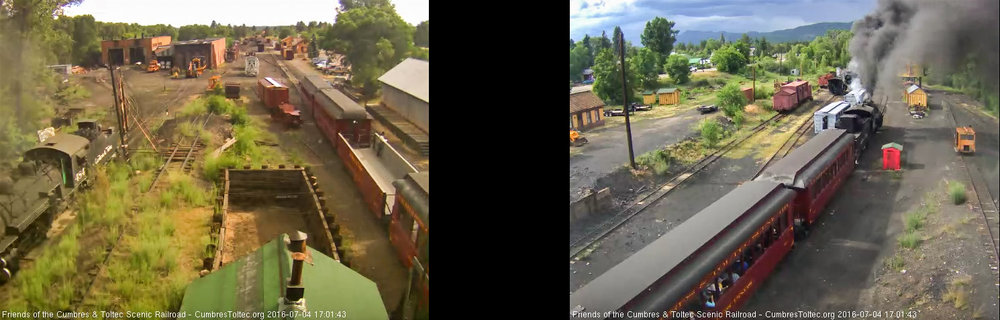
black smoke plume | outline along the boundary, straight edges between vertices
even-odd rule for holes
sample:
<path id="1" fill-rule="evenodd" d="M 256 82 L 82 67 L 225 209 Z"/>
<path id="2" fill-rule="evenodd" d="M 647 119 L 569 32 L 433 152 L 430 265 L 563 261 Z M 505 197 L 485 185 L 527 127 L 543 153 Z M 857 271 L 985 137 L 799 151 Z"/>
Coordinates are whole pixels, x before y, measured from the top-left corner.
<path id="1" fill-rule="evenodd" d="M 899 75 L 909 63 L 924 66 L 934 73 L 942 72 L 946 74 L 971 61 L 975 61 L 979 77 L 988 88 L 998 89 L 998 78 L 1000 35 L 998 20 L 1000 16 L 1000 0 L 879 0 L 875 11 L 855 22 L 852 28 L 854 35 L 849 47 L 852 57 L 852 64 L 861 78 L 862 84 L 868 91 L 886 94 L 900 88 L 902 84 Z"/>

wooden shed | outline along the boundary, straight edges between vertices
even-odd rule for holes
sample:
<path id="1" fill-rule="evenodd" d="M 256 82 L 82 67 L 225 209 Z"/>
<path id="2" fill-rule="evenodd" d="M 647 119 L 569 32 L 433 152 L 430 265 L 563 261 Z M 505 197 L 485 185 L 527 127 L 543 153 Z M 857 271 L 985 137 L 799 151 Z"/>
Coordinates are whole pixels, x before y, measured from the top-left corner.
<path id="1" fill-rule="evenodd" d="M 912 106 L 927 107 L 927 94 L 923 89 L 916 85 L 911 85 L 905 92 L 905 100 L 908 106 Z"/>
<path id="2" fill-rule="evenodd" d="M 656 103 L 656 95 L 654 91 L 652 90 L 647 90 L 642 92 L 643 102 L 644 105 L 651 105 Z"/>
<path id="3" fill-rule="evenodd" d="M 604 102 L 591 91 L 583 91 L 570 94 L 570 128 L 577 130 L 582 130 L 597 126 L 604 125 L 604 120 L 602 117 L 605 105 Z"/>
<path id="4" fill-rule="evenodd" d="M 680 99 L 679 98 L 679 91 L 675 88 L 663 88 L 656 91 L 656 93 L 659 99 L 659 105 L 667 105 L 678 104 Z"/>

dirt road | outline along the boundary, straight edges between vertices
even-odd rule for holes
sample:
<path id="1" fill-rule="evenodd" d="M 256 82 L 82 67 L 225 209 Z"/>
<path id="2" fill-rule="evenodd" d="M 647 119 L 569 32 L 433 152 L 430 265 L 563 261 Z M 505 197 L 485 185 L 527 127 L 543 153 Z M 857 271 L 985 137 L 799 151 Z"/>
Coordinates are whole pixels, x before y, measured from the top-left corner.
<path id="1" fill-rule="evenodd" d="M 998 141 L 998 122 L 996 118 L 985 116 L 981 113 L 982 104 L 964 95 L 929 90 L 930 94 L 940 97 L 953 108 L 958 125 L 971 125 L 976 132 L 976 154 L 966 160 L 974 161 L 979 172 L 986 179 L 989 190 L 994 197 L 999 196 L 1000 182 L 1000 149 L 1000 141 Z"/>
<path id="2" fill-rule="evenodd" d="M 612 127 L 600 128 L 583 132 L 589 143 L 580 148 L 581 153 L 570 156 L 570 202 L 577 200 L 581 197 L 580 191 L 594 186 L 597 179 L 628 163 L 628 149 L 625 126 L 616 126 Z M 710 115 L 700 115 L 695 109 L 691 108 L 672 117 L 637 121 L 631 123 L 631 127 L 634 153 L 636 157 L 646 152 L 664 147 L 696 134 L 692 129 L 698 121 Z"/>

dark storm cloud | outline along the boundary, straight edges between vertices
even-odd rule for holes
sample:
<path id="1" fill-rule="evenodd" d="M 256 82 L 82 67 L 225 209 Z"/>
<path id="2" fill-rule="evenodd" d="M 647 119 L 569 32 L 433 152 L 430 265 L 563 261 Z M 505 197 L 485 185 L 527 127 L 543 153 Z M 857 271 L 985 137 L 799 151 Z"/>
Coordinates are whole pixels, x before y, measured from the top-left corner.
<path id="1" fill-rule="evenodd" d="M 615 26 L 621 26 L 627 39 L 638 45 L 641 33 L 646 22 L 657 16 L 666 18 L 676 23 L 675 29 L 682 31 L 687 30 L 740 32 L 757 31 L 763 32 L 790 28 L 818 22 L 843 22 L 857 20 L 874 7 L 874 0 L 821 1 L 735 0 L 710 1 L 696 0 L 663 1 L 645 0 L 609 0 L 597 1 L 577 0 L 571 2 L 571 39 L 580 40 L 585 34 L 600 35 L 602 30 L 610 34 Z"/>

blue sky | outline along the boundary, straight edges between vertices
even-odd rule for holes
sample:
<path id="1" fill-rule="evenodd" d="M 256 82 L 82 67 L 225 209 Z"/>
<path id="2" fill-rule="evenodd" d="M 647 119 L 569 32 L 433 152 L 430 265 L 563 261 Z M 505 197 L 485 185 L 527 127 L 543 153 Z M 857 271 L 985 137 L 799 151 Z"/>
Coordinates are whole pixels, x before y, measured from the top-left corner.
<path id="1" fill-rule="evenodd" d="M 876 0 L 783 0 L 582 0 L 570 0 L 570 38 L 578 42 L 586 34 L 599 36 L 604 29 L 610 38 L 615 26 L 621 26 L 626 39 L 639 46 L 640 35 L 647 21 L 659 16 L 675 22 L 675 30 L 723 31 L 734 32 L 758 31 L 763 32 L 785 29 L 820 22 L 846 22 L 860 19 L 875 8 Z"/>
<path id="2" fill-rule="evenodd" d="M 170 24 L 176 27 L 191 24 L 200 24 L 209 25 L 214 20 L 220 24 L 249 25 L 293 25 L 299 21 L 319 21 L 334 22 L 339 1 L 335 0 L 184 0 L 158 1 L 109 0 L 84 0 L 81 5 L 65 8 L 64 13 L 71 16 L 85 14 L 93 15 L 97 21 L 136 23 L 144 25 L 161 24 Z M 397 12 L 406 22 L 415 25 L 429 18 L 429 0 L 391 0 Z"/>

